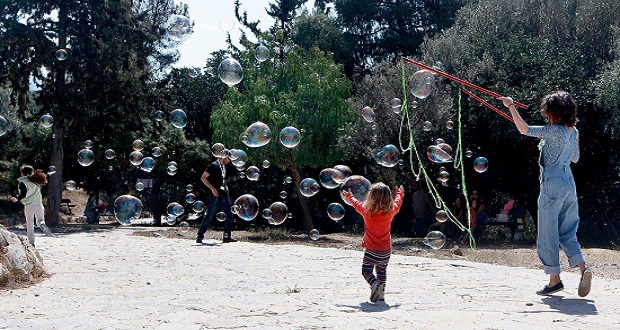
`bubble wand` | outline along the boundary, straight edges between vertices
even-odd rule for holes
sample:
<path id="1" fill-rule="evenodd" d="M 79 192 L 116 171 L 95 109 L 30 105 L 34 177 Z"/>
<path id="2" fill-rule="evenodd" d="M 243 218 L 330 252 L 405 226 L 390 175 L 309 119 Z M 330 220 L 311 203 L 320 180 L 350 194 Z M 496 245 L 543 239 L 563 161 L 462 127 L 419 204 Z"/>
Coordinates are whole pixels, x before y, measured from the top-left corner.
<path id="1" fill-rule="evenodd" d="M 481 98 L 470 91 L 464 88 L 461 90 L 471 97 L 475 99 L 500 115 L 511 122 L 514 123 L 514 122 L 513 118 L 509 115 L 503 112 L 497 108 L 487 102 Z"/>

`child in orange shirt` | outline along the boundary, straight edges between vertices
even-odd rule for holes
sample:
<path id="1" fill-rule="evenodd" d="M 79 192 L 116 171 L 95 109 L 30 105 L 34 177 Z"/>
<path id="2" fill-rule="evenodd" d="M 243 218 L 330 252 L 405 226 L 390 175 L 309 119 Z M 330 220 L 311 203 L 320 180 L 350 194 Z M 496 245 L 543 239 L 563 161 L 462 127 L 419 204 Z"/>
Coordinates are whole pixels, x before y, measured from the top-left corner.
<path id="1" fill-rule="evenodd" d="M 362 245 L 365 249 L 362 267 L 362 275 L 371 287 L 371 294 L 370 298 L 371 302 L 383 301 L 385 285 L 387 278 L 387 268 L 391 254 L 391 223 L 394 217 L 399 211 L 403 201 L 404 191 L 402 185 L 396 188 L 396 196 L 393 198 L 389 187 L 380 182 L 371 185 L 366 202 L 363 203 L 356 199 L 350 191 L 345 191 L 344 196 L 351 204 L 359 214 L 363 216 L 365 230 Z M 376 277 L 374 272 L 376 269 Z"/>

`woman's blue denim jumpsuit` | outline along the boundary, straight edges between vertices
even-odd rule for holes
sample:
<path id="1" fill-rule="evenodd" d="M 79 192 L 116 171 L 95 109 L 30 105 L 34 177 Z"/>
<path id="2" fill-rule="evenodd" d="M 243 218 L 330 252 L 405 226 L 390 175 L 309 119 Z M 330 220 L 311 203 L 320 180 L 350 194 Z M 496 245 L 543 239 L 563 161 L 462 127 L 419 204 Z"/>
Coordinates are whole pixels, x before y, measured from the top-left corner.
<path id="1" fill-rule="evenodd" d="M 540 193 L 538 203 L 538 225 L 537 250 L 546 274 L 560 275 L 559 246 L 564 251 L 568 258 L 569 266 L 572 268 L 585 261 L 581 248 L 576 235 L 579 223 L 578 206 L 575 183 L 570 166 L 570 161 L 575 162 L 579 159 L 578 142 L 578 133 L 576 128 L 570 130 L 564 125 L 530 126 L 526 135 L 544 138 L 539 146 L 541 153 L 539 164 L 541 169 L 540 178 Z"/>

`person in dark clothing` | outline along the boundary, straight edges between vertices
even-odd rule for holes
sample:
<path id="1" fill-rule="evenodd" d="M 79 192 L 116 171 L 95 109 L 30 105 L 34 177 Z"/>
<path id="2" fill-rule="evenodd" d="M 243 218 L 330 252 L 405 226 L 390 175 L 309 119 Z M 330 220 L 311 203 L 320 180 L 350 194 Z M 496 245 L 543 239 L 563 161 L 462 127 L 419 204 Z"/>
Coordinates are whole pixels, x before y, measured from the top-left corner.
<path id="1" fill-rule="evenodd" d="M 209 164 L 201 177 L 201 181 L 211 191 L 212 195 L 209 201 L 208 208 L 197 234 L 196 243 L 202 243 L 206 231 L 218 211 L 223 211 L 226 215 L 226 219 L 224 223 L 223 243 L 236 242 L 237 240 L 231 237 L 231 233 L 233 225 L 233 217 L 231 209 L 232 205 L 230 198 L 226 179 L 227 177 L 226 165 L 230 163 L 230 159 L 226 157 L 222 157 Z"/>

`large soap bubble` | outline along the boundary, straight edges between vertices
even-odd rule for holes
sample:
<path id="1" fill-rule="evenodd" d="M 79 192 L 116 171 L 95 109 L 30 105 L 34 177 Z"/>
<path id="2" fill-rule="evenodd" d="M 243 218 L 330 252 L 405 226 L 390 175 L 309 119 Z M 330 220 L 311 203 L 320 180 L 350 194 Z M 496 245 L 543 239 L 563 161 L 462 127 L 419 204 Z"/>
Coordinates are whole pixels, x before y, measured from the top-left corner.
<path id="1" fill-rule="evenodd" d="M 411 94 L 418 98 L 423 99 L 429 96 L 432 90 L 434 80 L 434 76 L 432 72 L 427 70 L 420 70 L 415 72 L 412 78 L 412 83 Z"/>
<path id="2" fill-rule="evenodd" d="M 423 243 L 428 246 L 435 250 L 440 249 L 445 245 L 446 241 L 446 237 L 442 232 L 438 231 L 432 231 L 427 234 L 428 235 L 424 238 Z"/>
<path id="3" fill-rule="evenodd" d="M 391 144 L 390 144 L 383 147 L 381 151 L 378 152 L 375 156 L 377 163 L 383 166 L 389 167 L 393 167 L 397 165 L 400 159 L 400 153 L 397 147 Z"/>
<path id="4" fill-rule="evenodd" d="M 327 209 L 327 213 L 330 219 L 334 220 L 335 221 L 341 220 L 344 216 L 345 214 L 345 210 L 343 206 L 339 203 L 332 203 L 328 205 Z"/>
<path id="5" fill-rule="evenodd" d="M 320 187 L 316 180 L 312 178 L 306 178 L 301 181 L 300 186 L 300 192 L 303 196 L 308 197 L 314 196 L 320 189 Z"/>
<path id="6" fill-rule="evenodd" d="M 333 168 L 326 168 L 321 171 L 319 177 L 321 185 L 329 189 L 333 189 L 337 187 L 344 181 L 344 177 L 343 173 Z"/>
<path id="7" fill-rule="evenodd" d="M 131 195 L 122 195 L 117 198 L 114 203 L 114 211 L 115 217 L 119 223 L 125 226 L 131 225 L 131 220 L 134 218 L 139 218 L 143 207 L 141 200 Z"/>
<path id="8" fill-rule="evenodd" d="M 178 42 L 182 42 L 186 40 L 191 35 L 193 31 L 192 27 L 192 23 L 190 19 L 184 16 L 180 15 L 172 15 L 168 20 L 166 25 L 168 37 L 172 40 Z"/>
<path id="9" fill-rule="evenodd" d="M 255 218 L 259 211 L 259 204 L 257 198 L 250 194 L 244 194 L 236 199 L 233 206 L 234 208 L 236 205 L 237 212 L 233 212 L 242 219 L 247 221 L 251 221 Z"/>
<path id="10" fill-rule="evenodd" d="M 174 109 L 170 114 L 170 119 L 169 117 L 170 122 L 174 127 L 179 128 L 184 128 L 187 124 L 187 116 L 185 112 L 181 109 Z"/>
<path id="11" fill-rule="evenodd" d="M 221 158 L 223 150 L 225 150 L 225 146 L 221 143 L 216 143 L 211 146 L 213 156 L 218 157 L 216 158 Z M 232 158 L 231 159 L 232 161 Z"/>
<path id="12" fill-rule="evenodd" d="M 362 117 L 368 122 L 374 122 L 375 118 L 375 114 L 372 108 L 368 106 L 367 106 L 363 108 L 362 109 Z"/>
<path id="13" fill-rule="evenodd" d="M 229 86 L 233 86 L 239 83 L 244 77 L 243 73 L 243 69 L 239 62 L 233 58 L 229 57 L 229 58 L 223 60 L 220 64 L 218 68 L 218 73 L 220 80 L 224 83 Z"/>
<path id="14" fill-rule="evenodd" d="M 144 158 L 143 154 L 139 151 L 133 151 L 129 156 L 130 163 L 133 165 L 138 166 L 141 164 Z"/>
<path id="15" fill-rule="evenodd" d="M 275 225 L 279 225 L 283 223 L 287 218 L 288 210 L 287 205 L 281 202 L 273 202 L 269 208 L 270 212 L 270 219 L 271 219 L 270 223 Z"/>
<path id="16" fill-rule="evenodd" d="M 292 148 L 296 146 L 300 143 L 301 134 L 299 130 L 297 128 L 290 126 L 283 128 L 280 133 L 280 141 L 282 145 L 288 148 Z"/>
<path id="17" fill-rule="evenodd" d="M 45 114 L 41 116 L 40 121 L 41 126 L 42 126 L 45 128 L 50 128 L 52 125 L 53 127 L 54 119 L 50 114 Z"/>
<path id="18" fill-rule="evenodd" d="M 155 165 L 155 161 L 154 158 L 150 157 L 145 157 L 140 165 L 140 166 L 143 171 L 150 172 L 154 169 Z"/>
<path id="19" fill-rule="evenodd" d="M 255 50 L 255 57 L 257 61 L 262 62 L 266 61 L 269 57 L 269 50 L 266 46 L 260 45 Z"/>
<path id="20" fill-rule="evenodd" d="M 2 136 L 6 134 L 8 130 L 8 122 L 4 117 L 0 115 L 0 136 Z"/>
<path id="21" fill-rule="evenodd" d="M 453 160 L 452 156 L 445 151 L 440 147 L 436 145 L 432 145 L 427 148 L 427 156 L 430 161 L 437 163 L 441 163 L 452 162 Z"/>
<path id="22" fill-rule="evenodd" d="M 345 165 L 337 165 L 333 167 L 342 173 L 342 180 L 339 180 L 339 178 L 334 177 L 334 180 L 339 183 L 345 182 L 344 181 L 345 179 L 352 175 L 352 171 L 351 168 Z"/>
<path id="23" fill-rule="evenodd" d="M 475 172 L 481 173 L 485 172 L 488 168 L 488 160 L 484 157 L 479 157 L 475 159 L 473 164 Z"/>
<path id="24" fill-rule="evenodd" d="M 249 147 L 260 147 L 265 145 L 269 143 L 271 139 L 272 134 L 270 128 L 264 123 L 259 121 L 250 125 L 245 131 L 242 135 L 242 142 Z"/>
<path id="25" fill-rule="evenodd" d="M 86 167 L 87 166 L 91 165 L 94 161 L 94 153 L 89 149 L 84 148 L 86 149 L 81 149 L 78 153 L 77 157 L 78 161 L 79 164 Z"/>
<path id="26" fill-rule="evenodd" d="M 344 191 L 351 191 L 356 199 L 361 202 L 365 202 L 371 185 L 370 181 L 364 177 L 359 175 L 352 175 L 347 178 L 343 183 L 340 188 L 340 193 L 341 197 L 346 204 L 351 205 L 348 200 L 345 199 L 344 195 Z"/>

